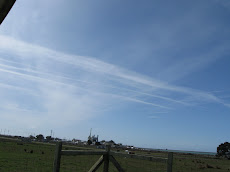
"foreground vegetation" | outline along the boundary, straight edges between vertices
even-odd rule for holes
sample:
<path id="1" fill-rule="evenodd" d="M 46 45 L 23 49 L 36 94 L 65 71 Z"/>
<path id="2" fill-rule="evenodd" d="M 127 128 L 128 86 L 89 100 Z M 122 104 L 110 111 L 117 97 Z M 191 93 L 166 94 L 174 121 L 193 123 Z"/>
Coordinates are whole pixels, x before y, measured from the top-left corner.
<path id="1" fill-rule="evenodd" d="M 47 143 L 24 143 L 18 140 L 0 138 L 0 171 L 7 172 L 51 172 L 53 167 L 53 162 L 55 145 Z M 211 156 L 210 157 L 199 155 L 184 154 L 174 153 L 173 171 L 177 172 L 186 171 L 198 171 L 206 172 L 211 171 L 216 172 L 223 172 L 230 171 L 230 160 L 222 159 Z M 61 172 L 80 171 L 88 171 L 90 168 L 97 160 L 101 156 L 63 156 L 61 160 Z M 126 157 L 115 157 L 117 160 L 126 171 L 134 172 L 143 171 L 166 171 L 167 165 L 163 163 L 159 163 L 148 161 L 125 158 Z M 153 156 L 167 157 L 167 153 L 161 152 L 149 152 L 137 151 L 134 153 L 138 154 L 155 155 Z M 89 147 L 65 146 L 64 145 L 63 149 L 89 149 Z M 116 171 L 112 164 L 110 164 L 110 171 Z M 102 168 L 98 170 L 102 172 Z"/>

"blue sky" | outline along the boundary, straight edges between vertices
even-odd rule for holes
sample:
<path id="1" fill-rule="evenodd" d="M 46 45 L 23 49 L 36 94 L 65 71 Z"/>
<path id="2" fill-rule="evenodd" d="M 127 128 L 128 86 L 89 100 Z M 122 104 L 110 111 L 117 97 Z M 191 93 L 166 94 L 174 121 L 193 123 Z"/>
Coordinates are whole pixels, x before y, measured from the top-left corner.
<path id="1" fill-rule="evenodd" d="M 18 0 L 0 27 L 0 115 L 1 133 L 8 131 L 12 134 L 28 135 L 41 133 L 48 136 L 52 128 L 56 137 L 64 138 L 74 138 L 86 140 L 91 127 L 94 134 L 99 134 L 99 140 L 105 139 L 141 147 L 168 149 L 204 151 L 216 152 L 216 147 L 221 143 L 229 140 L 230 100 L 230 56 L 230 4 L 229 0 L 179 1 L 164 1 L 110 0 L 86 1 L 71 0 L 67 2 L 63 0 L 38 1 Z"/>

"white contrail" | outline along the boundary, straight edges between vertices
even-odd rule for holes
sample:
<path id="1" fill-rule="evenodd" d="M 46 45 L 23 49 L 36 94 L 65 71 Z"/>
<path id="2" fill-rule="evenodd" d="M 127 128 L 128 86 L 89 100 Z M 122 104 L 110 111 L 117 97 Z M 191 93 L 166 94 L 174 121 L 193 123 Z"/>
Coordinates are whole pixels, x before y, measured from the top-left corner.
<path id="1" fill-rule="evenodd" d="M 191 104 L 181 101 L 173 99 L 168 97 L 162 96 L 157 95 L 144 92 L 138 91 L 137 91 L 130 89 L 122 87 L 113 86 L 108 84 L 104 84 L 91 82 L 86 81 L 77 79 L 73 79 L 68 77 L 58 76 L 60 75 L 55 75 L 50 73 L 38 72 L 37 70 L 41 70 L 41 69 L 36 68 L 36 70 L 33 69 L 26 69 L 13 66 L 2 64 L 0 62 L 0 66 L 5 67 L 9 69 L 14 69 L 26 72 L 30 72 L 36 74 L 45 75 L 52 78 L 54 77 L 64 79 L 73 81 L 78 82 L 87 83 L 87 84 L 103 86 L 110 88 L 118 89 L 120 90 L 127 91 L 139 94 L 144 95 L 161 99 L 165 100 L 170 102 L 177 103 L 185 105 L 191 105 Z"/>
<path id="2" fill-rule="evenodd" d="M 46 81 L 52 83 L 63 85 L 65 86 L 69 86 L 75 88 L 81 89 L 89 91 L 89 90 L 84 88 L 75 86 L 76 85 L 68 84 L 64 83 L 48 79 L 30 75 L 21 73 L 19 72 L 12 71 L 4 69 L 1 69 L 0 67 L 0 71 L 16 75 L 18 75 L 27 79 L 29 79 L 37 82 L 38 81 Z M 128 97 L 118 95 L 107 93 L 101 93 L 97 92 L 96 94 L 113 95 L 113 96 L 123 98 L 123 99 L 135 102 L 137 102 L 148 105 L 156 106 L 158 107 L 170 109 L 170 108 L 160 105 L 144 101 Z"/>
<path id="3" fill-rule="evenodd" d="M 198 97 L 202 100 L 215 102 L 228 105 L 217 97 L 209 93 L 201 91 L 183 87 L 176 86 L 165 83 L 161 81 L 154 80 L 151 78 L 123 68 L 98 60 L 94 59 L 90 57 L 71 55 L 66 54 L 51 50 L 50 49 L 35 45 L 16 40 L 10 37 L 0 35 L 0 51 L 7 52 L 15 54 L 19 57 L 24 60 L 28 59 L 33 60 L 39 59 L 46 60 L 51 59 L 56 61 L 76 67 L 78 69 L 86 70 L 88 72 L 103 74 L 107 75 L 112 76 L 120 82 L 130 86 L 137 84 L 139 84 L 137 87 L 141 89 L 142 86 L 147 86 L 153 89 L 157 89 L 180 93 L 194 97 Z M 158 97 L 169 101 L 173 101 L 179 103 L 185 103 L 185 102 L 174 100 L 170 98 L 166 98 L 158 96 Z"/>

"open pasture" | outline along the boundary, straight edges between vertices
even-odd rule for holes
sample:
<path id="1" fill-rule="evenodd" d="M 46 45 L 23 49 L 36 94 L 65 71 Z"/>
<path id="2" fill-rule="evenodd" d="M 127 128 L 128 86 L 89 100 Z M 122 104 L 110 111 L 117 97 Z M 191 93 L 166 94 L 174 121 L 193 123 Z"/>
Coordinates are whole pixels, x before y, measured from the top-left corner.
<path id="1" fill-rule="evenodd" d="M 6 139 L 0 138 L 0 171 L 7 172 L 51 172 L 53 168 L 54 153 L 55 149 L 55 144 L 43 143 L 27 143 L 16 140 L 10 139 Z M 174 153 L 173 166 L 173 171 L 178 172 L 196 171 L 197 172 L 201 171 L 204 172 L 223 172 L 230 171 L 230 160 L 216 158 L 212 156 L 209 157 L 207 156 L 186 154 Z M 167 164 L 142 160 L 133 159 L 122 157 L 115 157 L 125 171 L 136 172 L 140 171 L 142 172 L 163 171 L 167 171 Z M 61 163 L 61 172 L 82 171 L 88 171 L 91 167 L 97 160 L 100 156 L 96 155 L 92 155 L 88 156 L 80 155 L 82 156 L 62 156 Z M 154 156 L 167 157 L 167 152 L 146 152 L 138 150 L 134 154 L 142 154 L 150 156 Z M 89 147 L 67 146 L 63 146 L 63 149 L 68 150 L 83 150 L 90 149 Z M 116 170 L 110 162 L 110 171 L 115 172 Z M 103 171 L 100 167 L 98 171 Z"/>

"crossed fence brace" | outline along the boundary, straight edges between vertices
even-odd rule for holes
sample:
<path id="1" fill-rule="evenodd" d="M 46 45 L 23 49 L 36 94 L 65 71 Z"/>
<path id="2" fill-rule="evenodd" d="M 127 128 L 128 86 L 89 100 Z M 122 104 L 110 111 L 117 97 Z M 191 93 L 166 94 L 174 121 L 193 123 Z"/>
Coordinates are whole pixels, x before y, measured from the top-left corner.
<path id="1" fill-rule="evenodd" d="M 117 168 L 118 172 L 125 172 L 125 171 L 117 161 L 114 157 L 114 155 L 119 156 L 132 158 L 151 161 L 167 163 L 167 172 L 172 172 L 173 157 L 173 153 L 171 152 L 168 153 L 168 158 L 164 158 L 145 156 L 137 155 L 133 155 L 121 153 L 112 152 L 110 151 L 111 145 L 107 145 L 105 151 L 91 151 L 71 150 L 62 150 L 62 142 L 58 142 L 56 145 L 56 149 L 55 153 L 54 164 L 53 172 L 59 172 L 60 170 L 60 166 L 61 156 L 63 155 L 67 156 L 86 155 L 102 155 L 97 161 L 90 169 L 88 172 L 96 172 L 96 171 L 102 164 L 104 161 L 104 165 L 103 172 L 108 172 L 109 170 L 109 162 L 111 161 L 116 168 Z"/>

